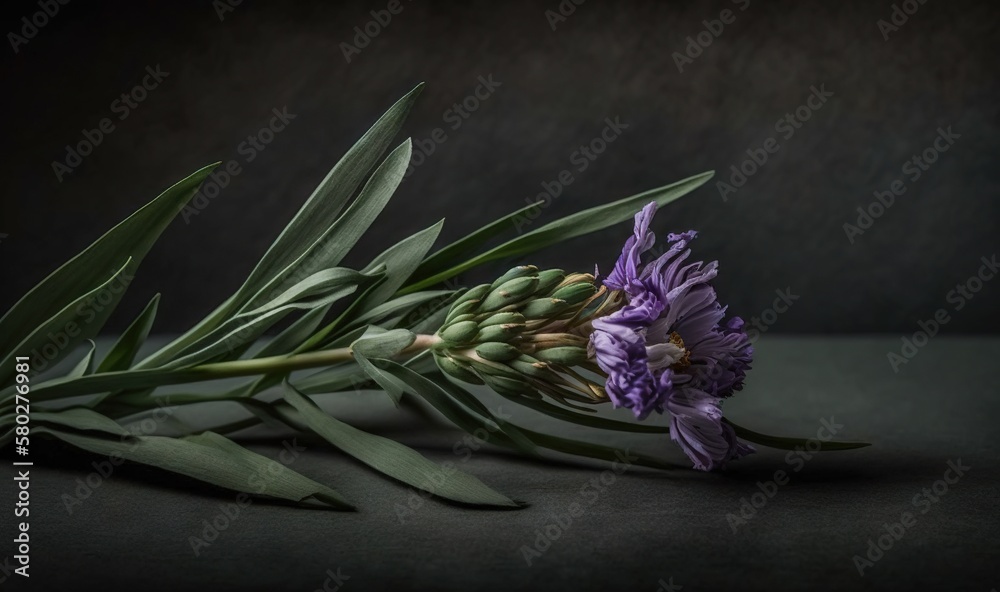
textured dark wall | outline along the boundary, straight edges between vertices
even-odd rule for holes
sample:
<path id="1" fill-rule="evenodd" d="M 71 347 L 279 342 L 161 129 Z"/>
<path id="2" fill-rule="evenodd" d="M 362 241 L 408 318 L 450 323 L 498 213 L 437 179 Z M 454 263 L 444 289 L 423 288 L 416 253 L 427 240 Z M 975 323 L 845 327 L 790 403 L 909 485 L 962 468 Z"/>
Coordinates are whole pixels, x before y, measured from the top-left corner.
<path id="1" fill-rule="evenodd" d="M 724 200 L 714 182 L 661 213 L 658 230 L 700 229 L 697 255 L 722 262 L 718 288 L 733 312 L 749 317 L 765 314 L 781 288 L 799 297 L 787 312 L 770 317 L 772 331 L 912 333 L 940 307 L 950 312 L 946 333 L 1000 330 L 999 286 L 988 281 L 959 311 L 954 287 L 973 276 L 998 247 L 996 61 L 1000 13 L 995 2 L 896 3 L 917 11 L 885 38 L 876 21 L 892 19 L 892 2 L 586 2 L 552 29 L 544 11 L 558 9 L 558 1 L 453 3 L 402 0 L 402 10 L 348 64 L 340 47 L 389 2 L 242 3 L 219 18 L 215 3 L 68 3 L 24 45 L 2 47 L 5 151 L 0 167 L 4 190 L 0 226 L 3 286 L 0 308 L 5 308 L 45 274 L 164 188 L 209 161 L 237 159 L 243 171 L 196 216 L 175 222 L 146 261 L 111 329 L 120 328 L 154 291 L 165 292 L 157 331 L 180 331 L 231 293 L 331 165 L 392 102 L 422 79 L 428 85 L 405 131 L 423 142 L 440 126 L 448 136 L 416 170 L 349 261 L 359 263 L 396 240 L 447 216 L 443 238 L 450 239 L 522 205 L 564 169 L 575 169 L 574 151 L 600 134 L 607 118 L 617 117 L 629 127 L 543 212 L 542 221 L 713 168 L 719 181 L 772 136 L 778 148 L 744 185 Z M 612 264 L 628 224 L 533 257 L 538 264 L 580 269 Z M 107 116 L 116 126 L 80 165 L 59 180 L 51 165 Z M 907 190 L 852 244 L 843 227 L 898 178 Z M 675 56 L 726 8 L 734 15 L 713 42 L 679 73 Z M 275 107 L 296 116 L 250 163 L 240 143 L 267 124 Z M 168 74 L 127 116 L 113 101 L 157 65 Z M 933 143 L 940 127 L 960 135 L 916 181 L 905 163 Z M 450 107 L 475 92 L 480 75 L 501 83 L 457 129 Z M 796 129 L 775 123 L 807 102 L 814 87 L 834 93 Z M 17 32 L 38 7 L 33 1 L 6 4 L 3 32 Z M 496 269 L 464 277 L 475 282 Z"/>

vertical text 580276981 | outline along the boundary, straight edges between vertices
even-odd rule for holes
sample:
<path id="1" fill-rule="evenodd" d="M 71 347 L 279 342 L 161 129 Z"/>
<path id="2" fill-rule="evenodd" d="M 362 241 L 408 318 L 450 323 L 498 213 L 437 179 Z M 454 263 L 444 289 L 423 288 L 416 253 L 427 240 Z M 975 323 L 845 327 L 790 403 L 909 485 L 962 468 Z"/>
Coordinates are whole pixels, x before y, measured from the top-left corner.
<path id="1" fill-rule="evenodd" d="M 26 460 L 29 449 L 29 440 L 30 402 L 28 395 L 30 389 L 29 380 L 30 365 L 28 357 L 17 357 L 15 368 L 15 419 L 16 425 L 14 429 L 16 454 L 26 459 L 13 462 L 16 474 L 13 480 L 18 484 L 14 512 L 15 517 L 21 519 L 16 528 L 17 536 L 13 539 L 16 547 L 15 561 L 20 565 L 13 572 L 29 578 L 30 552 L 29 518 L 30 512 L 30 470 L 31 462 Z"/>

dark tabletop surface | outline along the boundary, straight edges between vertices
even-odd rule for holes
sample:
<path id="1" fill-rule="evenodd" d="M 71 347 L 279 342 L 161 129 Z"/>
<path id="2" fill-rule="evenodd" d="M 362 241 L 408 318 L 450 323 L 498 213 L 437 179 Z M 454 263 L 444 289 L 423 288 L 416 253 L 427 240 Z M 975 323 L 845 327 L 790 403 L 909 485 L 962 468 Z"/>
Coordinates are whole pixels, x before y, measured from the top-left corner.
<path id="1" fill-rule="evenodd" d="M 887 360 L 888 351 L 899 351 L 900 337 L 824 338 L 766 336 L 758 345 L 757 361 L 746 389 L 726 405 L 732 420 L 759 431 L 807 437 L 825 436 L 824 424 L 837 424 L 837 439 L 871 441 L 873 446 L 859 450 L 788 457 L 786 452 L 766 448 L 714 475 L 691 471 L 657 472 L 633 467 L 617 474 L 599 463 L 544 463 L 485 449 L 467 454 L 460 432 L 427 425 L 408 412 L 396 412 L 382 395 L 368 392 L 323 399 L 353 423 L 402 440 L 439 462 L 451 461 L 507 495 L 530 504 L 519 511 L 474 510 L 419 497 L 407 486 L 382 478 L 320 442 L 277 437 L 254 439 L 251 448 L 276 459 L 284 447 L 300 450 L 292 461 L 295 470 L 337 489 L 360 508 L 355 513 L 309 510 L 259 500 L 238 508 L 236 495 L 138 465 L 119 466 L 81 501 L 78 487 L 103 459 L 53 444 L 32 452 L 31 580 L 9 575 L 10 559 L 0 572 L 5 589 L 57 590 L 100 582 L 107 590 L 249 590 L 276 591 L 424 589 L 437 590 L 936 590 L 990 591 L 1000 586 L 1000 530 L 997 513 L 1000 439 L 994 422 L 1000 417 L 999 338 L 935 337 L 895 373 Z M 515 413 L 521 423 L 540 423 L 561 434 L 587 437 L 684 460 L 666 437 L 587 431 Z M 205 537 L 206 522 L 224 525 L 210 544 L 192 551 L 191 537 Z M 13 480 L 6 477 L 2 496 L 13 509 Z M 3 533 L 13 533 L 13 512 L 3 511 Z M 15 554 L 8 536 L 0 557 Z"/>

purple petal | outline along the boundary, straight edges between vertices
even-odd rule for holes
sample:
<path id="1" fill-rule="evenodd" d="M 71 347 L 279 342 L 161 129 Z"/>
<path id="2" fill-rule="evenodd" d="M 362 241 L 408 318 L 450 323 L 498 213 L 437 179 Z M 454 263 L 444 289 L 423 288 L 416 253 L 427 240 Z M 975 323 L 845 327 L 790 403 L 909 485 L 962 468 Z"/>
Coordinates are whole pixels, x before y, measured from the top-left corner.
<path id="1" fill-rule="evenodd" d="M 754 452 L 753 448 L 737 440 L 731 426 L 722 422 L 721 400 L 697 389 L 684 388 L 676 390 L 671 394 L 667 402 L 667 408 L 671 415 L 670 431 L 672 440 L 678 444 L 686 455 L 692 460 L 696 469 L 708 471 L 722 467 L 727 461 L 737 459 Z"/>
<path id="2" fill-rule="evenodd" d="M 638 279 L 641 262 L 641 255 L 651 248 L 656 240 L 653 233 L 649 231 L 649 227 L 656 210 L 656 202 L 651 202 L 635 215 L 634 234 L 626 242 L 622 252 L 609 276 L 603 280 L 604 285 L 612 289 L 630 291 L 630 286 Z"/>

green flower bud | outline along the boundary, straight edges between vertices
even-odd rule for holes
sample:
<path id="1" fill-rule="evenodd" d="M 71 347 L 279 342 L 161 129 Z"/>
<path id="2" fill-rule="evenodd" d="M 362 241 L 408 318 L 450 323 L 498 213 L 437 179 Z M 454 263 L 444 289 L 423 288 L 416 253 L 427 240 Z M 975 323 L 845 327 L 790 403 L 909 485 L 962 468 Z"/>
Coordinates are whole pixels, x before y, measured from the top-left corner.
<path id="1" fill-rule="evenodd" d="M 525 327 L 524 325 L 510 324 L 493 325 L 482 328 L 475 337 L 476 343 L 495 342 L 506 342 L 521 333 Z"/>
<path id="2" fill-rule="evenodd" d="M 505 362 L 514 359 L 520 355 L 519 349 L 509 344 L 500 342 L 486 342 L 479 345 L 475 348 L 475 352 L 481 357 L 487 360 L 497 362 Z"/>
<path id="3" fill-rule="evenodd" d="M 538 277 L 521 277 L 506 281 L 487 295 L 479 307 L 481 311 L 488 312 L 497 310 L 505 306 L 519 302 L 533 294 L 539 282 Z"/>
<path id="4" fill-rule="evenodd" d="M 525 265 L 512 268 L 491 284 L 491 289 L 496 289 L 506 282 L 510 280 L 523 277 L 534 276 L 538 270 L 534 265 Z"/>
<path id="5" fill-rule="evenodd" d="M 520 396 L 524 395 L 531 396 L 537 396 L 536 390 L 529 385 L 523 378 L 512 378 L 503 376 L 487 375 L 483 375 L 483 379 L 488 386 L 498 393 L 507 396 Z"/>
<path id="6" fill-rule="evenodd" d="M 568 366 L 574 366 L 579 365 L 587 361 L 588 357 L 586 348 L 582 347 L 566 346 L 537 350 L 533 355 L 542 361 Z"/>
<path id="7" fill-rule="evenodd" d="M 460 314 L 446 323 L 450 325 L 466 321 L 471 321 L 475 319 L 477 315 L 469 313 L 464 314 Z"/>
<path id="8" fill-rule="evenodd" d="M 508 365 L 515 370 L 526 376 L 537 378 L 550 380 L 556 377 L 556 374 L 547 363 L 538 360 L 528 355 L 521 355 L 515 359 L 508 362 Z"/>
<path id="9" fill-rule="evenodd" d="M 550 269 L 539 272 L 537 275 L 539 282 L 535 292 L 541 295 L 549 294 L 553 288 L 561 283 L 565 277 L 563 270 L 555 269 Z"/>
<path id="10" fill-rule="evenodd" d="M 480 284 L 468 290 L 456 299 L 452 306 L 454 307 L 465 302 L 476 300 L 480 300 L 484 297 L 491 291 L 492 287 L 487 284 Z"/>
<path id="11" fill-rule="evenodd" d="M 545 319 L 554 317 L 566 310 L 570 305 L 564 300 L 546 297 L 533 300 L 527 303 L 521 310 L 523 316 L 527 319 Z"/>
<path id="12" fill-rule="evenodd" d="M 574 305 L 582 303 L 592 296 L 597 292 L 597 288 L 593 283 L 582 282 L 565 286 L 558 289 L 553 293 L 552 297 L 556 299 L 561 299 L 565 301 L 570 305 Z"/>
<path id="13" fill-rule="evenodd" d="M 515 312 L 500 312 L 494 314 L 479 322 L 480 328 L 496 325 L 507 324 L 524 324 L 525 318 L 522 314 Z"/>
<path id="14" fill-rule="evenodd" d="M 478 308 L 480 301 L 478 300 L 470 300 L 454 305 L 446 318 L 446 323 L 453 323 L 458 317 L 467 316 L 465 315 L 473 316 L 469 313 L 474 313 Z"/>
<path id="15" fill-rule="evenodd" d="M 581 283 L 593 284 L 595 280 L 593 275 L 585 273 L 571 273 L 565 277 L 563 281 L 557 286 L 557 290 L 564 287 Z"/>
<path id="16" fill-rule="evenodd" d="M 468 343 L 472 341 L 476 334 L 479 330 L 478 325 L 473 321 L 469 320 L 450 325 L 444 328 L 439 334 L 444 341 L 456 344 Z"/>
<path id="17" fill-rule="evenodd" d="M 484 381 L 468 367 L 449 357 L 440 355 L 434 357 L 437 365 L 441 371 L 453 377 L 465 382 L 473 384 L 484 384 Z"/>

